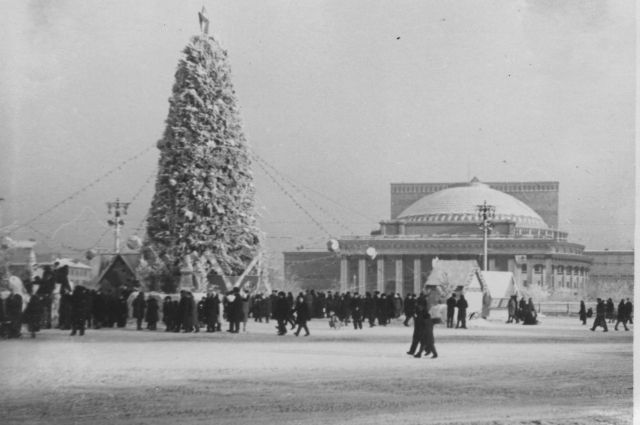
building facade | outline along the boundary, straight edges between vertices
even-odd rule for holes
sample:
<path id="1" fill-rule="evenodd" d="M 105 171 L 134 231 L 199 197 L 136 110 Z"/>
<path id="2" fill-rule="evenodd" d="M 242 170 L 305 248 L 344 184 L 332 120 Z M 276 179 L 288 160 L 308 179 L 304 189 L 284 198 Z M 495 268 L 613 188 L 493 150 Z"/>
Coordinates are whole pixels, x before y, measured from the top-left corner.
<path id="1" fill-rule="evenodd" d="M 591 266 L 587 292 L 591 299 L 597 297 L 607 298 L 612 297 L 617 300 L 622 297 L 633 297 L 634 281 L 635 276 L 634 269 L 634 263 L 635 259 L 633 250 L 600 250 L 602 251 L 589 250 L 584 253 L 592 258 L 593 262 Z"/>
<path id="2" fill-rule="evenodd" d="M 509 182 L 484 184 L 475 179 L 468 183 L 400 183 L 391 185 L 391 219 L 380 222 L 380 227 L 369 235 L 344 237 L 338 240 L 340 264 L 340 290 L 345 291 L 372 292 L 377 291 L 404 293 L 421 291 L 431 269 L 432 259 L 477 260 L 481 265 L 484 250 L 482 232 L 479 228 L 478 205 L 485 203 L 496 208 L 488 241 L 488 270 L 513 272 L 518 283 L 524 287 L 536 287 L 552 296 L 583 296 L 586 292 L 592 259 L 584 253 L 584 246 L 570 242 L 567 233 L 557 229 L 559 182 Z"/>

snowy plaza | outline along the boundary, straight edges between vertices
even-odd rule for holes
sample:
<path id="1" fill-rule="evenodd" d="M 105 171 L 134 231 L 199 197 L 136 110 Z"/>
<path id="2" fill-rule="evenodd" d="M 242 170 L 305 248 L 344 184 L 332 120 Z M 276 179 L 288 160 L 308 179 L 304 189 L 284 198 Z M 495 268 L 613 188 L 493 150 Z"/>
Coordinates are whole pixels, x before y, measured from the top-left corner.
<path id="1" fill-rule="evenodd" d="M 115 0 L 107 2 L 2 1 L 0 51 L 0 211 L 0 424 L 119 424 L 450 425 L 623 425 L 640 422 L 634 395 L 634 316 L 637 225 L 637 39 L 635 3 L 615 0 L 377 1 L 235 1 Z"/>
<path id="2" fill-rule="evenodd" d="M 68 336 L 68 332 L 49 330 L 41 332 L 36 339 L 9 340 L 0 344 L 0 356 L 3 360 L 3 390 L 0 396 L 0 416 L 3 424 L 40 424 L 63 423 L 86 424 L 245 424 L 487 424 L 631 424 L 633 397 L 632 375 L 633 331 L 591 332 L 574 317 L 543 317 L 537 326 L 508 325 L 499 320 L 470 320 L 468 330 L 434 327 L 439 358 L 416 358 L 406 355 L 412 332 L 397 319 L 388 327 L 330 329 L 325 318 L 310 321 L 311 337 L 276 336 L 273 324 L 248 322 L 248 333 L 179 334 L 133 330 L 135 328 L 90 330 L 81 338 Z"/>

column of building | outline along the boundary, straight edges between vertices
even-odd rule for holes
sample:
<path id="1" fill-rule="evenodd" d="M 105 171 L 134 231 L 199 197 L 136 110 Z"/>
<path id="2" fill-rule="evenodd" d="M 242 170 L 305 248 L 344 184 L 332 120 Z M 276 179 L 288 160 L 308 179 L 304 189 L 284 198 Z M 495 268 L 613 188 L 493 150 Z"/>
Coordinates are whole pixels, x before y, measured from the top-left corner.
<path id="1" fill-rule="evenodd" d="M 340 260 L 340 292 L 343 293 L 347 291 L 348 285 L 348 257 L 344 256 L 342 256 Z"/>
<path id="2" fill-rule="evenodd" d="M 413 293 L 417 295 L 421 293 L 422 287 L 421 289 L 422 284 L 421 279 L 422 281 L 422 263 L 420 257 L 418 257 L 414 259 L 414 274 L 413 278 L 414 280 L 414 284 Z"/>
<path id="3" fill-rule="evenodd" d="M 399 256 L 395 263 L 395 292 L 403 296 L 404 277 L 403 274 L 403 258 Z"/>
<path id="4" fill-rule="evenodd" d="M 385 275 L 385 261 L 384 257 L 378 257 L 377 260 L 377 280 L 376 282 L 377 288 L 375 289 L 381 293 L 385 292 L 384 291 Z"/>
<path id="5" fill-rule="evenodd" d="M 365 258 L 359 258 L 358 261 L 358 293 L 362 295 L 364 295 L 366 291 L 366 263 L 367 259 Z"/>

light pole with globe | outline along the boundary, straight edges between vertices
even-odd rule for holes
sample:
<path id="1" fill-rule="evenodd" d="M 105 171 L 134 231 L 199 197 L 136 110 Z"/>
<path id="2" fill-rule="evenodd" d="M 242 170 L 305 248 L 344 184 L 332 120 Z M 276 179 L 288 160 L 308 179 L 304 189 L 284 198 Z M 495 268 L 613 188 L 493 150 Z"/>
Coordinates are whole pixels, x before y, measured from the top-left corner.
<path id="1" fill-rule="evenodd" d="M 493 225 L 492 221 L 495 217 L 495 206 L 489 205 L 488 206 L 485 200 L 482 205 L 477 205 L 476 208 L 481 223 L 479 227 L 483 232 L 483 270 L 486 271 L 488 270 L 487 264 L 488 266 L 488 234 Z"/>

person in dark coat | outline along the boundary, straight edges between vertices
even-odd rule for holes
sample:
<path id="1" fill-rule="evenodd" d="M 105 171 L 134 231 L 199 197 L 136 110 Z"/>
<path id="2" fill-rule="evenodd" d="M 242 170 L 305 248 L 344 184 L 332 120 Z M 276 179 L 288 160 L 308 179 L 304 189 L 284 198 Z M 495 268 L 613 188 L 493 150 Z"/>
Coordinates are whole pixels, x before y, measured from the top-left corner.
<path id="1" fill-rule="evenodd" d="M 242 322 L 242 301 L 240 295 L 240 288 L 236 287 L 226 296 L 227 319 L 229 323 L 229 328 L 227 332 L 234 333 L 239 333 L 240 325 L 241 320 Z"/>
<path id="2" fill-rule="evenodd" d="M 537 318 L 537 314 L 534 303 L 533 302 L 531 298 L 529 298 L 524 314 L 524 319 L 523 324 L 526 325 L 535 325 L 538 323 Z"/>
<path id="3" fill-rule="evenodd" d="M 265 319 L 265 323 L 269 323 L 269 321 L 272 317 L 273 311 L 273 304 L 274 300 L 272 295 L 264 295 L 260 307 L 261 316 Z"/>
<path id="4" fill-rule="evenodd" d="M 377 309 L 377 316 L 379 325 L 386 326 L 388 321 L 387 310 L 388 312 L 387 305 L 387 298 L 385 293 L 382 293 L 376 305 Z"/>
<path id="5" fill-rule="evenodd" d="M 351 300 L 351 306 L 350 308 L 352 316 L 353 321 L 354 329 L 362 329 L 362 321 L 363 313 L 362 315 L 363 306 L 362 299 L 357 291 L 353 296 Z"/>
<path id="6" fill-rule="evenodd" d="M 468 307 L 468 304 L 463 294 L 460 294 L 460 299 L 457 301 L 456 306 L 458 309 L 458 315 L 457 319 L 456 328 L 461 328 L 466 329 L 466 311 Z"/>
<path id="7" fill-rule="evenodd" d="M 43 275 L 40 282 L 40 286 L 38 287 L 37 294 L 41 297 L 43 306 L 43 326 L 47 329 L 52 329 L 52 314 L 53 294 L 55 287 L 55 278 L 50 266 L 44 266 Z"/>
<path id="8" fill-rule="evenodd" d="M 211 292 L 207 294 L 204 303 L 204 312 L 206 328 L 206 332 L 214 332 L 218 329 L 219 305 L 220 301 L 217 295 Z"/>
<path id="9" fill-rule="evenodd" d="M 171 303 L 172 304 L 173 332 L 180 332 L 181 328 L 183 327 L 182 316 L 180 310 L 180 301 L 178 300 L 172 300 Z"/>
<path id="10" fill-rule="evenodd" d="M 633 314 L 634 312 L 633 305 L 629 298 L 627 298 L 626 303 L 626 316 L 628 323 L 633 324 Z"/>
<path id="11" fill-rule="evenodd" d="M 517 314 L 520 320 L 524 321 L 527 308 L 527 303 L 525 300 L 524 295 L 519 302 L 518 307 Z"/>
<path id="12" fill-rule="evenodd" d="M 58 312 L 58 328 L 62 330 L 67 330 L 71 329 L 71 293 L 65 289 L 63 292 L 61 289 L 60 298 Z"/>
<path id="13" fill-rule="evenodd" d="M 202 297 L 198 303 L 197 304 L 197 316 L 198 326 L 205 323 L 205 313 L 204 309 L 205 299 L 207 297 Z"/>
<path id="14" fill-rule="evenodd" d="M 315 295 L 315 291 L 307 289 L 304 295 L 304 299 L 307 304 L 307 306 L 309 314 L 309 321 L 311 318 L 311 314 L 314 310 Z"/>
<path id="15" fill-rule="evenodd" d="M 582 321 L 583 326 L 584 325 L 586 325 L 587 317 L 587 313 L 585 304 L 583 300 L 580 301 L 579 320 Z"/>
<path id="16" fill-rule="evenodd" d="M 72 330 L 69 336 L 74 336 L 78 331 L 80 336 L 83 336 L 85 332 L 85 325 L 88 314 L 89 313 L 88 308 L 87 290 L 83 286 L 79 285 L 74 288 L 72 295 L 71 296 L 71 322 Z"/>
<path id="17" fill-rule="evenodd" d="M 158 312 L 159 308 L 157 300 L 150 295 L 146 303 L 146 315 L 147 329 L 156 331 L 157 327 L 157 323 L 159 318 Z"/>
<path id="18" fill-rule="evenodd" d="M 42 296 L 37 294 L 32 295 L 26 308 L 24 314 L 25 320 L 27 324 L 28 331 L 30 332 L 32 338 L 35 338 L 36 333 L 40 331 L 41 324 L 44 310 L 42 300 Z"/>
<path id="19" fill-rule="evenodd" d="M 450 297 L 448 298 L 446 303 L 447 307 L 447 328 L 453 328 L 453 325 L 455 309 L 457 302 L 456 298 L 455 293 L 452 293 Z"/>
<path id="20" fill-rule="evenodd" d="M 394 295 L 395 294 L 391 293 L 387 296 L 386 302 L 387 301 L 386 305 L 387 313 L 387 324 L 391 324 L 391 319 L 395 318 L 394 296 Z"/>
<path id="21" fill-rule="evenodd" d="M 392 300 L 393 315 L 392 317 L 397 319 L 398 318 L 403 314 L 404 306 L 404 304 L 403 299 L 399 293 L 397 293 L 393 296 Z"/>
<path id="22" fill-rule="evenodd" d="M 430 315 L 427 311 L 424 311 L 415 319 L 423 322 L 421 326 L 422 330 L 420 337 L 420 346 L 417 353 L 413 356 L 419 359 L 424 351 L 425 356 L 432 353 L 432 358 L 437 358 L 438 356 L 435 346 L 434 341 L 433 326 L 433 322 Z"/>
<path id="23" fill-rule="evenodd" d="M 274 302 L 273 315 L 274 319 L 278 322 L 278 335 L 282 336 L 287 333 L 286 324 L 287 319 L 289 315 L 289 308 L 288 303 L 285 297 L 285 293 L 282 291 L 278 293 L 275 303 Z"/>
<path id="24" fill-rule="evenodd" d="M 363 308 L 363 312 L 365 319 L 369 321 L 369 326 L 371 327 L 375 326 L 375 301 L 372 297 L 371 292 L 366 292 Z"/>
<path id="25" fill-rule="evenodd" d="M 137 296 L 132 302 L 133 316 L 136 320 L 137 330 L 142 330 L 142 323 L 145 317 L 145 310 L 146 306 L 145 299 L 145 295 L 143 291 L 140 291 Z"/>
<path id="26" fill-rule="evenodd" d="M 187 294 L 189 301 L 191 305 L 190 307 L 191 315 L 191 324 L 192 330 L 196 333 L 200 331 L 200 324 L 198 318 L 198 308 L 197 303 L 194 296 L 192 292 L 187 292 Z"/>
<path id="27" fill-rule="evenodd" d="M 604 332 L 608 331 L 606 320 L 606 307 L 605 303 L 602 299 L 598 298 L 596 308 L 596 315 L 591 331 L 595 331 L 597 327 L 601 326 L 604 328 Z"/>
<path id="28" fill-rule="evenodd" d="M 162 307 L 163 317 L 163 322 L 165 326 L 165 332 L 169 332 L 174 330 L 175 322 L 175 313 L 172 300 L 170 296 L 165 296 L 163 303 L 163 309 Z"/>
<path id="29" fill-rule="evenodd" d="M 122 328 L 126 327 L 128 316 L 128 301 L 127 303 L 128 296 L 126 292 L 120 294 L 117 300 L 117 327 Z"/>
<path id="30" fill-rule="evenodd" d="M 408 327 L 409 323 L 408 322 L 412 319 L 415 312 L 415 306 L 416 302 L 414 294 L 410 293 L 405 297 L 404 304 L 404 311 L 405 319 L 403 323 L 404 325 Z"/>
<path id="31" fill-rule="evenodd" d="M 72 292 L 70 284 L 68 277 L 69 269 L 68 265 L 59 266 L 57 261 L 54 265 L 54 272 L 53 270 L 54 278 L 54 282 L 60 284 L 60 290 L 61 294 L 64 291 L 70 293 Z"/>
<path id="32" fill-rule="evenodd" d="M 506 323 L 512 323 L 515 321 L 516 324 L 519 323 L 519 319 L 517 311 L 518 302 L 517 301 L 517 297 L 516 295 L 512 295 L 509 299 L 507 306 L 508 319 L 507 319 Z"/>
<path id="33" fill-rule="evenodd" d="M 420 305 L 416 305 L 416 308 L 413 319 L 414 321 L 414 327 L 413 331 L 412 340 L 409 351 L 406 353 L 409 355 L 416 355 L 416 350 L 420 344 L 421 339 L 423 336 L 425 322 L 418 319 L 424 314 L 424 307 Z"/>
<path id="34" fill-rule="evenodd" d="M 300 332 L 303 328 L 306 332 L 304 336 L 309 336 L 310 334 L 307 324 L 310 314 L 307 300 L 303 296 L 299 296 L 296 301 L 294 309 L 296 317 L 296 324 L 299 326 L 294 334 L 298 337 Z"/>
<path id="35" fill-rule="evenodd" d="M 11 293 L 5 302 L 5 310 L 6 320 L 8 323 L 8 338 L 18 338 L 21 336 L 21 332 L 23 316 L 23 299 L 20 294 L 11 289 Z"/>
<path id="36" fill-rule="evenodd" d="M 292 292 L 288 292 L 286 297 L 288 306 L 288 310 L 287 323 L 291 325 L 291 330 L 295 329 L 296 325 L 295 316 L 294 318 L 295 299 Z M 300 293 L 299 296 L 303 296 L 305 298 L 305 302 L 307 302 L 307 307 L 309 307 L 309 303 L 307 297 L 302 293 Z"/>
<path id="37" fill-rule="evenodd" d="M 629 328 L 627 326 L 627 313 L 626 304 L 623 298 L 618 305 L 617 317 L 617 321 L 614 328 L 616 332 L 617 330 L 618 332 L 618 326 L 621 322 L 622 323 L 626 331 L 629 331 Z"/>
<path id="38" fill-rule="evenodd" d="M 193 331 L 193 320 L 192 301 L 189 296 L 188 292 L 185 290 L 181 290 L 180 294 L 180 298 L 178 310 L 178 315 L 183 332 L 187 333 Z"/>
<path id="39" fill-rule="evenodd" d="M 613 298 L 608 298 L 606 302 L 606 319 L 610 322 L 608 323 L 613 323 L 615 319 L 615 313 L 614 315 L 615 309 L 615 305 L 612 299 Z"/>

